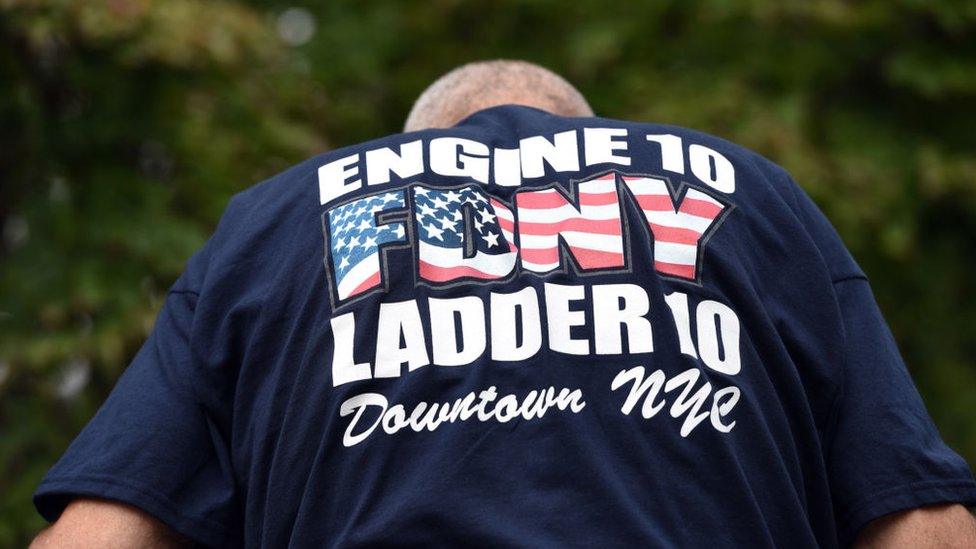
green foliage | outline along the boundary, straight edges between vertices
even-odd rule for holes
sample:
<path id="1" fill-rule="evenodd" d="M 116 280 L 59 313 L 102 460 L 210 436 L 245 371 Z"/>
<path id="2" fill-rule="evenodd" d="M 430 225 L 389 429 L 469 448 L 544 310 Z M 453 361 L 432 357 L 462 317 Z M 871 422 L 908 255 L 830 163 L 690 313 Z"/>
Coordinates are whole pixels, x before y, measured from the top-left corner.
<path id="1" fill-rule="evenodd" d="M 621 3 L 615 10 L 596 0 L 556 1 L 307 2 L 316 30 L 308 42 L 293 22 L 308 23 L 290 2 L 0 0 L 0 324 L 0 546 L 23 544 L 41 525 L 28 499 L 44 472 L 93 413 L 150 328 L 163 294 L 212 229 L 230 194 L 318 151 L 398 131 L 412 100 L 433 78 L 464 61 L 497 57 L 524 58 L 550 66 L 577 84 L 601 115 L 672 123 L 709 131 L 757 150 L 788 168 L 825 209 L 869 275 L 886 316 L 943 436 L 972 463 L 976 462 L 976 285 L 969 270 L 976 262 L 976 4 L 963 0 L 664 1 Z"/>

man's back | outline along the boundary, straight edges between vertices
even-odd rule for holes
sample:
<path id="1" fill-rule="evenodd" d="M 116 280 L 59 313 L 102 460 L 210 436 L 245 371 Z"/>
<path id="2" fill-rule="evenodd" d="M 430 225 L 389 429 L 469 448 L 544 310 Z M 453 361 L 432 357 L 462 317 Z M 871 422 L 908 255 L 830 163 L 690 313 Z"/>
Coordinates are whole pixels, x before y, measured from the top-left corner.
<path id="1" fill-rule="evenodd" d="M 138 505 L 184 535 L 211 545 L 528 545 L 827 546 L 848 543 L 866 522 L 888 513 L 936 502 L 976 500 L 976 486 L 966 464 L 942 443 L 919 398 L 872 298 L 865 276 L 816 207 L 783 170 L 748 150 L 683 128 L 591 118 L 567 118 L 512 104 L 479 111 L 451 129 L 401 134 L 318 156 L 235 197 L 215 234 L 171 290 L 154 333 L 100 412 L 42 484 L 35 499 L 45 516 L 56 517 L 69 493 L 99 496 Z"/>

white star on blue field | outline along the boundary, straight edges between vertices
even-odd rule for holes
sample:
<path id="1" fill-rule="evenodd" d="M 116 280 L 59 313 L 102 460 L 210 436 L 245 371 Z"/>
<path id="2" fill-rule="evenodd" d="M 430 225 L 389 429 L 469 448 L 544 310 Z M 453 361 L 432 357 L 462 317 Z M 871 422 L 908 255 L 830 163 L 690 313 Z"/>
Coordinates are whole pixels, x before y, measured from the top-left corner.
<path id="1" fill-rule="evenodd" d="M 390 242 L 402 242 L 405 237 L 405 229 L 402 223 L 396 222 L 375 226 L 375 214 L 382 211 L 400 209 L 405 207 L 403 190 L 379 194 L 351 202 L 334 208 L 329 214 L 329 224 L 331 236 L 331 250 L 335 275 L 338 282 L 348 273 L 349 269 L 357 264 L 364 258 L 375 252 L 380 245 Z"/>

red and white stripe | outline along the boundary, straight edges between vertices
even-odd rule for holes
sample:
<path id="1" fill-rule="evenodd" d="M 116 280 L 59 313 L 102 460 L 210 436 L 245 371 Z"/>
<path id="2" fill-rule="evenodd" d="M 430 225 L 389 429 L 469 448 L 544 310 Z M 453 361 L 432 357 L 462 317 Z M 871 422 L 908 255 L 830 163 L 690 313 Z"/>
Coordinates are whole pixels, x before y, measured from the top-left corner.
<path id="1" fill-rule="evenodd" d="M 514 216 L 511 210 L 498 200 L 491 198 L 489 201 L 494 211 L 498 223 L 501 229 L 503 235 L 508 244 L 509 251 L 516 252 L 515 239 L 514 235 L 515 229 L 515 223 Z"/>
<path id="2" fill-rule="evenodd" d="M 464 249 L 460 247 L 454 248 L 440 247 L 426 243 L 422 240 L 418 241 L 419 273 L 423 279 L 435 282 L 445 282 L 465 277 L 489 280 L 502 278 L 513 272 L 518 253 L 514 243 L 512 230 L 514 216 L 510 210 L 497 200 L 491 199 L 490 202 L 508 245 L 508 252 L 497 254 L 490 254 L 477 251 L 473 257 L 463 258 Z"/>
<path id="3" fill-rule="evenodd" d="M 380 264 L 378 251 L 366 256 L 350 269 L 339 281 L 336 287 L 339 299 L 346 299 L 370 289 L 380 284 Z"/>
<path id="4" fill-rule="evenodd" d="M 582 269 L 599 269 L 623 267 L 624 263 L 621 215 L 614 174 L 609 174 L 581 183 L 577 187 L 578 208 L 556 189 L 518 192 L 516 196 L 520 253 L 523 268 L 535 272 L 547 272 L 560 267 L 559 236 L 563 238 Z"/>
<path id="5" fill-rule="evenodd" d="M 489 280 L 503 278 L 513 271 L 517 256 L 517 252 L 508 252 L 501 254 L 488 254 L 479 251 L 472 257 L 467 258 L 463 257 L 464 249 L 460 247 L 445 248 L 429 244 L 423 241 L 418 241 L 419 261 L 419 274 L 423 279 L 435 282 L 445 282 L 466 277 Z"/>
<path id="6" fill-rule="evenodd" d="M 727 206 L 708 195 L 695 189 L 689 189 L 677 207 L 674 204 L 666 182 L 662 179 L 624 176 L 623 181 L 634 196 L 654 237 L 654 268 L 660 273 L 694 281 L 697 276 L 700 239 Z"/>

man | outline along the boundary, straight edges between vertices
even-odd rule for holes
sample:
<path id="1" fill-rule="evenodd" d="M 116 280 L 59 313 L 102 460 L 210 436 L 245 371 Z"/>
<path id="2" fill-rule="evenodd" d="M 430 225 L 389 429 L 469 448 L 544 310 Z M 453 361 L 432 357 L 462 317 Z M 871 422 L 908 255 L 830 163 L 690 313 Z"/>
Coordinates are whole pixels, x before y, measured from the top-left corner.
<path id="1" fill-rule="evenodd" d="M 861 271 L 825 218 L 783 170 L 756 154 L 717 138 L 682 128 L 596 118 L 575 88 L 544 68 L 521 62 L 498 61 L 465 65 L 438 80 L 418 99 L 401 134 L 320 155 L 234 197 L 213 236 L 170 291 L 153 333 L 105 404 L 39 486 L 34 503 L 54 525 L 39 536 L 36 546 L 308 546 L 339 545 L 630 546 L 975 546 L 976 526 L 963 505 L 976 502 L 976 485 L 966 463 L 942 442 L 908 374 Z"/>

